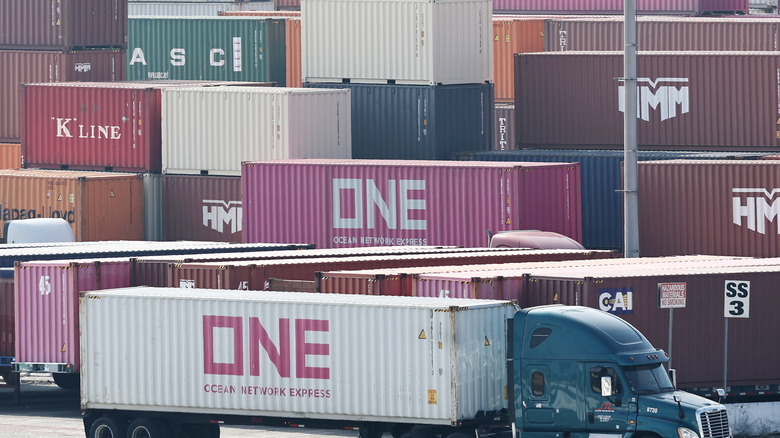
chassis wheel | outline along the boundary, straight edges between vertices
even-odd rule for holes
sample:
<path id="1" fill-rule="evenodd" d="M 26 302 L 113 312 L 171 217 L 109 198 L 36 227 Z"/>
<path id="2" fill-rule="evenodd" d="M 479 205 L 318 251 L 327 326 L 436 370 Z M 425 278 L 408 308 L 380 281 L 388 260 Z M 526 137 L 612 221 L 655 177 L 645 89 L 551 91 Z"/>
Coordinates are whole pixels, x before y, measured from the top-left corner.
<path id="1" fill-rule="evenodd" d="M 101 416 L 91 426 L 88 434 L 88 438 L 122 438 L 125 434 L 116 420 L 108 416 Z"/>
<path id="2" fill-rule="evenodd" d="M 170 429 L 165 421 L 153 418 L 148 418 L 143 417 L 133 420 L 129 425 L 127 433 L 127 438 L 166 438 L 170 437 Z"/>

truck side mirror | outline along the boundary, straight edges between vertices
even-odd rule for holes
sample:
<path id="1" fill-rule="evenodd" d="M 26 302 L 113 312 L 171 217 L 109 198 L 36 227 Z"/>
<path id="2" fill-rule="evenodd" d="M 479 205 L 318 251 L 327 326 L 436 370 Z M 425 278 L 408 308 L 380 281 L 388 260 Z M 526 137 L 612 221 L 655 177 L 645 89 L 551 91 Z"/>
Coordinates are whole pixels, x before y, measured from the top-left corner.
<path id="1" fill-rule="evenodd" d="M 668 372 L 669 377 L 671 382 L 674 389 L 677 389 L 677 374 L 675 369 L 669 369 Z"/>
<path id="2" fill-rule="evenodd" d="M 601 395 L 604 397 L 610 397 L 613 395 L 612 388 L 612 381 L 611 377 L 607 376 L 602 376 L 601 379 Z"/>

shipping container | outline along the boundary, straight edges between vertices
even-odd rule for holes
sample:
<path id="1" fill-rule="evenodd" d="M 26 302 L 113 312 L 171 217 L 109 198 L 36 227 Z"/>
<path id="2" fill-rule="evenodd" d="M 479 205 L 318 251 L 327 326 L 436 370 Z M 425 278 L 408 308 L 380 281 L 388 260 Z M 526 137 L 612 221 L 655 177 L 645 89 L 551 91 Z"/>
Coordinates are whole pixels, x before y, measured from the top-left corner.
<path id="1" fill-rule="evenodd" d="M 128 5 L 128 14 L 130 18 L 141 16 L 152 16 L 207 17 L 211 17 L 216 16 L 225 11 L 268 11 L 273 10 L 273 2 L 269 1 L 256 1 L 248 2 L 244 1 L 198 2 L 146 2 L 130 1 Z"/>
<path id="2" fill-rule="evenodd" d="M 582 208 L 582 244 L 588 249 L 614 249 L 623 251 L 623 209 L 621 164 L 625 157 L 623 150 L 550 149 L 528 149 L 522 150 L 463 153 L 458 158 L 468 161 L 517 161 L 540 162 L 576 162 L 580 163 Z M 678 159 L 715 160 L 724 159 L 755 160 L 763 157 L 761 153 L 669 151 L 637 151 L 637 161 L 649 161 Z"/>
<path id="3" fill-rule="evenodd" d="M 688 149 L 718 151 L 763 151 L 776 152 L 780 146 L 780 136 L 777 125 L 778 87 L 777 71 L 780 66 L 780 52 L 640 52 L 638 56 L 637 115 L 639 147 L 643 149 Z M 517 148 L 532 147 L 570 148 L 574 146 L 616 148 L 623 148 L 623 83 L 616 79 L 623 76 L 623 52 L 555 52 L 555 53 L 515 54 L 516 94 L 515 103 Z M 733 123 L 733 114 L 744 114 L 738 123 Z"/>
<path id="4" fill-rule="evenodd" d="M 485 246 L 487 229 L 494 231 L 533 229 L 556 232 L 581 241 L 579 164 L 573 163 L 514 163 L 358 160 L 281 160 L 243 163 L 242 186 L 244 214 L 244 241 L 289 241 L 314 243 L 318 248 L 386 245 L 440 245 Z"/>
<path id="5" fill-rule="evenodd" d="M 638 16 L 637 21 L 637 37 L 638 47 L 644 51 L 778 51 L 778 31 L 779 17 L 698 17 Z M 591 17 L 555 19 L 546 20 L 544 24 L 544 51 L 620 51 L 624 50 L 623 18 L 618 16 L 612 17 Z"/>
<path id="6" fill-rule="evenodd" d="M 304 82 L 318 82 L 387 83 L 425 85 L 485 83 L 493 81 L 492 36 L 492 2 L 485 0 L 443 1 L 421 0 L 400 1 L 394 0 L 313 0 L 302 4 L 302 74 Z"/>
<path id="7" fill-rule="evenodd" d="M 540 18 L 503 17 L 494 15 L 493 20 L 493 30 L 494 34 L 493 43 L 493 67 L 495 87 L 495 102 L 514 102 L 514 53 L 540 52 L 544 51 L 546 38 L 545 31 L 545 20 Z"/>
<path id="8" fill-rule="evenodd" d="M 221 11 L 216 15 L 221 16 L 250 16 L 255 17 L 259 16 L 262 17 L 285 18 L 300 18 L 301 14 L 300 10 L 271 10 L 267 11 Z"/>
<path id="9" fill-rule="evenodd" d="M 119 81 L 125 79 L 124 52 L 117 50 L 86 50 L 74 52 L 5 50 L 0 50 L 0 75 L 3 79 L 0 83 L 0 142 L 20 142 L 21 135 L 20 116 L 20 84 L 29 83 L 76 81 Z"/>
<path id="10" fill-rule="evenodd" d="M 556 13 L 575 14 L 624 14 L 624 0 L 495 0 L 493 7 L 494 11 L 503 12 L 537 14 L 541 13 L 548 14 Z M 702 15 L 709 14 L 729 14 L 740 13 L 744 14 L 749 12 L 748 0 L 636 0 L 636 14 Z"/>
<path id="11" fill-rule="evenodd" d="M 0 169 L 21 169 L 21 144 L 17 143 L 0 143 Z"/>
<path id="12" fill-rule="evenodd" d="M 240 176 L 242 161 L 302 158 L 352 158 L 351 100 L 349 90 L 321 90 L 267 87 L 241 87 L 237 88 L 187 89 L 163 90 L 163 143 L 162 164 L 164 173 Z"/>
<path id="13" fill-rule="evenodd" d="M 208 412 L 215 415 L 274 415 L 297 418 L 365 421 L 369 419 L 449 425 L 476 418 L 484 412 L 496 412 L 506 408 L 505 323 L 516 311 L 510 301 L 460 300 L 283 293 L 246 294 L 242 292 L 146 288 L 88 292 L 80 299 L 82 344 L 83 409 L 99 409 L 115 403 L 131 410 L 155 411 L 163 402 L 173 412 Z M 291 321 L 291 335 L 300 339 L 306 334 L 308 347 L 291 348 L 293 369 L 297 354 L 306 354 L 306 364 L 287 377 L 264 358 L 251 373 L 241 358 L 251 355 L 243 350 L 245 336 L 256 349 L 260 330 L 271 339 L 280 339 L 286 321 Z M 284 389 L 302 387 L 304 396 L 288 397 L 247 396 L 239 389 L 256 387 Z M 127 391 L 101 391 L 117 374 L 125 379 Z M 205 390 L 218 382 L 233 390 L 217 393 Z M 177 363 L 150 371 L 149 363 Z M 400 366 L 400 361 L 416 365 L 418 373 L 409 374 L 410 366 Z"/>
<path id="14" fill-rule="evenodd" d="M 231 177 L 165 174 L 162 178 L 162 208 L 161 212 L 162 240 L 198 240 L 232 242 L 238 243 L 242 242 L 243 215 L 240 177 Z"/>
<path id="15" fill-rule="evenodd" d="M 431 86 L 306 83 L 304 87 L 349 89 L 352 97 L 352 156 L 359 159 L 450 160 L 456 152 L 479 150 L 489 150 L 492 146 L 494 91 L 492 84 L 442 85 Z"/>
<path id="16" fill-rule="evenodd" d="M 780 176 L 780 163 L 774 160 L 697 162 L 679 161 L 638 163 L 638 188 L 642 194 L 638 202 L 640 251 L 643 256 L 653 256 L 700 253 L 762 257 L 780 257 L 780 243 L 777 238 L 778 228 L 776 209 L 777 180 Z"/>
<path id="17" fill-rule="evenodd" d="M 143 189 L 140 175 L 134 174 L 42 170 L 7 170 L 0 170 L 0 228 L 9 220 L 39 217 L 57 217 L 65 219 L 71 224 L 77 241 L 113 240 L 143 240 Z"/>
<path id="18" fill-rule="evenodd" d="M 16 335 L 15 360 L 18 371 L 32 371 L 58 373 L 79 373 L 80 361 L 78 299 L 80 293 L 93 290 L 118 288 L 131 286 L 130 259 L 121 260 L 110 259 L 100 260 L 18 262 L 15 268 L 16 295 L 15 308 L 15 331 Z"/>
<path id="19" fill-rule="evenodd" d="M 15 345 L 14 330 L 15 315 L 14 314 L 14 277 L 13 268 L 0 268 L 0 388 L 10 388 L 18 391 L 20 384 L 20 379 L 18 374 L 12 372 L 12 365 Z"/>
<path id="20" fill-rule="evenodd" d="M 100 0 L 59 0 L 55 2 L 50 0 L 4 0 L 0 8 L 0 49 L 47 50 L 68 50 L 92 48 L 112 48 L 125 49 L 127 45 L 127 0 L 110 1 Z"/>
<path id="21" fill-rule="evenodd" d="M 285 28 L 283 20 L 245 17 L 146 17 L 135 16 L 129 19 L 129 41 L 127 53 L 127 77 L 131 80 L 164 79 L 191 80 L 221 80 L 263 82 L 273 82 L 280 86 L 285 86 Z"/>
<path id="22" fill-rule="evenodd" d="M 301 0 L 273 0 L 274 6 L 275 9 L 281 11 L 300 11 L 301 7 Z"/>
<path id="23" fill-rule="evenodd" d="M 731 267 L 645 270 L 638 274 L 633 272 L 636 267 L 626 270 L 609 270 L 569 271 L 565 273 L 531 275 L 527 281 L 527 293 L 534 296 L 537 302 L 549 301 L 556 294 L 565 305 L 576 299 L 583 305 L 598 308 L 617 314 L 644 333 L 653 345 L 665 348 L 671 359 L 670 367 L 676 369 L 678 386 L 685 389 L 725 387 L 730 396 L 739 396 L 733 392 L 739 386 L 748 386 L 755 391 L 757 385 L 777 387 L 780 382 L 774 365 L 780 358 L 775 335 L 780 329 L 776 316 L 777 298 L 774 287 L 780 279 L 780 266 L 750 267 L 738 266 Z M 662 284 L 682 284 L 685 308 L 674 308 L 672 324 L 672 309 L 660 308 L 659 291 Z M 739 287 L 745 292 L 745 301 L 727 299 L 730 289 Z M 723 350 L 727 344 L 728 360 Z M 724 364 L 728 366 L 724 381 Z"/>
<path id="24" fill-rule="evenodd" d="M 514 104 L 504 104 L 496 103 L 495 108 L 494 123 L 493 121 L 494 130 L 493 134 L 494 140 L 492 150 L 502 151 L 505 150 L 512 150 L 516 148 L 515 131 L 514 127 L 515 121 L 515 109 Z"/>

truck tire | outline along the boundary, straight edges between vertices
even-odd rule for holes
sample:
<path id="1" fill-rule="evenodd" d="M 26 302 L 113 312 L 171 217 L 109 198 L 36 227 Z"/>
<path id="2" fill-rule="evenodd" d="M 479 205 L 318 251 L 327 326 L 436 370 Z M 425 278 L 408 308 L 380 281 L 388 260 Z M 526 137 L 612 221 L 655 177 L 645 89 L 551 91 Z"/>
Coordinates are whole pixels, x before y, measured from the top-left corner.
<path id="1" fill-rule="evenodd" d="M 165 421 L 157 419 L 141 417 L 134 420 L 129 425 L 127 433 L 127 438 L 167 438 L 171 436 L 170 429 Z"/>
<path id="2" fill-rule="evenodd" d="M 114 419 L 108 416 L 101 416 L 91 426 L 88 434 L 88 438 L 122 438 L 125 434 L 125 433 Z"/>

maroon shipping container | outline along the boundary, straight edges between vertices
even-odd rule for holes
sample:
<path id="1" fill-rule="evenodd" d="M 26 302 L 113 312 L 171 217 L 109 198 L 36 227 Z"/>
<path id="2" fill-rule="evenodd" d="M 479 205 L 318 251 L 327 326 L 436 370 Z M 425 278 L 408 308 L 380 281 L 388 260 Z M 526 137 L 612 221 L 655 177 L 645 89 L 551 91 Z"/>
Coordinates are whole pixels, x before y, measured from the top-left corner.
<path id="1" fill-rule="evenodd" d="M 14 281 L 13 272 L 5 272 L 0 275 L 0 357 L 13 357 L 15 349 L 14 326 Z M 10 367 L 10 363 L 4 363 L 0 359 L 0 372 L 4 366 Z"/>
<path id="2" fill-rule="evenodd" d="M 638 141 L 641 149 L 680 149 L 722 151 L 777 151 L 780 147 L 780 130 L 778 126 L 778 70 L 780 66 L 780 52 L 640 52 L 638 58 Z M 515 54 L 515 88 L 516 132 L 518 149 L 529 146 L 559 148 L 583 147 L 600 148 L 623 148 L 623 83 L 615 78 L 623 77 L 623 52 L 556 52 L 558 53 Z"/>
<path id="3" fill-rule="evenodd" d="M 128 10 L 128 0 L 56 0 L 3 0 L 0 4 L 0 48 L 11 49 L 43 49 L 66 50 L 92 48 L 113 48 L 126 49 L 128 28 L 127 24 Z"/>
<path id="4" fill-rule="evenodd" d="M 643 257 L 683 254 L 714 254 L 759 257 L 780 257 L 780 240 L 778 236 L 780 225 L 778 195 L 780 182 L 780 162 L 771 160 L 741 161 L 704 161 L 683 160 L 677 161 L 640 162 L 638 168 L 638 198 L 640 253 Z"/>
<path id="5" fill-rule="evenodd" d="M 624 0 L 495 0 L 493 6 L 494 11 L 533 14 L 541 13 L 586 14 L 623 14 Z M 658 14 L 695 15 L 719 13 L 747 13 L 749 9 L 749 0 L 636 0 L 636 12 L 640 14 Z"/>
<path id="6" fill-rule="evenodd" d="M 755 385 L 778 385 L 780 381 L 776 365 L 780 357 L 776 337 L 780 327 L 780 321 L 776 316 L 780 296 L 775 291 L 780 278 L 780 266 L 707 268 L 705 264 L 698 268 L 676 269 L 666 267 L 661 270 L 642 269 L 641 276 L 632 271 L 638 268 L 600 270 L 529 276 L 525 285 L 527 294 L 535 296 L 538 303 L 550 303 L 556 294 L 564 304 L 574 302 L 616 313 L 641 331 L 653 345 L 666 349 L 671 355 L 671 367 L 678 370 L 678 385 L 682 388 L 723 387 L 723 379 L 725 314 L 739 313 L 739 306 L 724 299 L 728 288 L 740 283 L 747 288 L 750 301 L 742 306 L 741 318 L 730 317 L 728 324 L 728 386 Z M 669 351 L 669 326 L 670 310 L 659 306 L 658 288 L 660 283 L 685 283 L 686 293 L 685 308 L 674 308 L 672 336 L 672 352 Z"/>
<path id="7" fill-rule="evenodd" d="M 74 52 L 0 50 L 0 112 L 0 142 L 19 142 L 21 138 L 20 111 L 20 83 L 34 83 L 76 81 L 119 81 L 125 79 L 125 56 L 123 51 L 115 50 L 89 50 Z"/>
<path id="8" fill-rule="evenodd" d="M 778 51 L 778 26 L 780 19 L 777 15 L 757 18 L 749 17 L 693 17 L 637 16 L 637 38 L 638 48 L 644 51 Z M 567 51 L 620 51 L 624 50 L 623 17 L 570 17 L 545 20 L 544 27 L 544 52 Z"/>
<path id="9" fill-rule="evenodd" d="M 243 214 L 240 177 L 200 176 L 174 175 L 164 174 L 162 180 L 162 240 L 198 240 L 231 242 L 238 243 L 242 242 Z"/>

